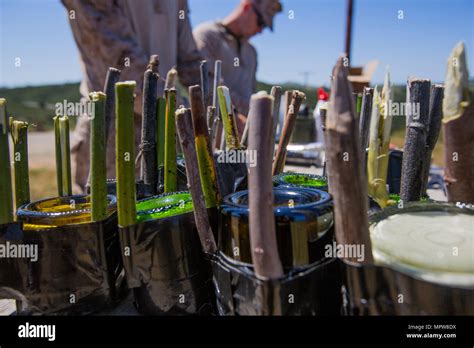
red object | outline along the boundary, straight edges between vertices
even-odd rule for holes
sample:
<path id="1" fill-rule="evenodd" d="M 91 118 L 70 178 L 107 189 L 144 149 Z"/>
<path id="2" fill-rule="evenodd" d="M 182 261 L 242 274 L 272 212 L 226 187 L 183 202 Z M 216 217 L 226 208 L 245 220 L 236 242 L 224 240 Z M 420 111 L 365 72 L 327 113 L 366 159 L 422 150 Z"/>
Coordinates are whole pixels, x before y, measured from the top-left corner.
<path id="1" fill-rule="evenodd" d="M 327 93 L 321 86 L 318 90 L 318 100 L 327 101 L 329 98 L 329 93 Z"/>

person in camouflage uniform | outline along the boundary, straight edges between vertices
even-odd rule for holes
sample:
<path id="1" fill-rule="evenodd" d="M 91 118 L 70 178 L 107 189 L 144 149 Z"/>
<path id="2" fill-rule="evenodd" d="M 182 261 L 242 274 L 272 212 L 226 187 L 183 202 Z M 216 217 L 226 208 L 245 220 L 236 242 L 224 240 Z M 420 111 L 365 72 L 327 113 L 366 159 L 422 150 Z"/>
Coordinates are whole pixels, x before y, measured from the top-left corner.
<path id="1" fill-rule="evenodd" d="M 203 23 L 195 28 L 193 33 L 197 46 L 201 53 L 209 63 L 210 68 L 213 69 L 215 60 L 222 60 L 222 79 L 231 92 L 232 102 L 239 115 L 239 130 L 243 130 L 243 125 L 249 110 L 250 97 L 256 90 L 257 51 L 249 41 L 251 37 L 261 32 L 266 26 L 273 30 L 273 18 L 277 13 L 282 11 L 282 4 L 277 0 L 242 0 L 239 4 L 227 17 L 220 21 Z"/>
<path id="2" fill-rule="evenodd" d="M 137 82 L 135 105 L 135 141 L 138 150 L 141 131 L 141 108 L 143 76 L 151 55 L 159 54 L 159 74 L 164 77 L 171 68 L 176 66 L 180 83 L 186 86 L 200 83 L 199 65 L 201 57 L 193 38 L 190 24 L 187 0 L 149 0 L 145 1 L 127 0 L 61 0 L 66 8 L 72 32 L 80 53 L 81 65 L 84 77 L 80 89 L 83 98 L 88 98 L 89 91 L 102 91 L 108 67 L 114 67 L 121 70 L 121 81 L 133 80 Z M 75 168 L 74 177 L 76 191 L 83 191 L 86 185 L 89 171 L 89 154 L 90 118 L 84 115 L 79 117 L 73 136 L 71 151 Z M 115 132 L 111 131 L 107 147 L 107 178 L 115 178 Z M 158 93 L 163 94 L 164 84 L 161 80 Z"/>

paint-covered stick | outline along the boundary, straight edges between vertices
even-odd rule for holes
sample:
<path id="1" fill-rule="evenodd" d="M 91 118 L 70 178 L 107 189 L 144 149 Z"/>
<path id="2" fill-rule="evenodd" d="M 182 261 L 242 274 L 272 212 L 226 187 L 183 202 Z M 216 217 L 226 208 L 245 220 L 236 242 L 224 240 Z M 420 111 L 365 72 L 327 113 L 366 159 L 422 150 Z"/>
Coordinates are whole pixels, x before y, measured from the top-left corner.
<path id="1" fill-rule="evenodd" d="M 90 99 L 94 106 L 94 114 L 91 123 L 90 160 L 91 159 L 90 171 L 91 195 L 91 215 L 92 221 L 99 221 L 104 220 L 107 216 L 107 205 L 106 160 L 106 111 L 107 98 L 105 94 L 101 92 L 94 92 L 90 94 Z"/>
<path id="2" fill-rule="evenodd" d="M 149 69 L 145 71 L 143 87 L 143 108 L 141 138 L 141 143 L 140 147 L 141 155 L 141 178 L 145 184 L 151 187 L 152 193 L 156 193 L 158 181 L 156 139 L 157 117 L 156 118 L 157 105 L 158 82 L 159 76 L 150 69 Z"/>
<path id="3" fill-rule="evenodd" d="M 474 204 L 474 105 L 473 96 L 469 89 L 469 74 L 464 43 L 460 42 L 454 48 L 448 60 L 448 64 L 445 85 L 445 89 L 443 103 L 443 128 L 445 144 L 444 158 L 445 162 L 445 169 L 444 178 L 447 188 L 448 201 Z"/>
<path id="4" fill-rule="evenodd" d="M 273 175 L 277 175 L 283 171 L 286 159 L 287 147 L 291 137 L 296 119 L 301 105 L 305 98 L 305 94 L 299 91 L 293 91 L 292 101 L 288 108 L 279 142 L 274 161 L 273 166 Z"/>
<path id="5" fill-rule="evenodd" d="M 167 91 L 167 97 L 165 123 L 165 143 L 164 186 L 164 193 L 175 192 L 177 189 L 177 166 L 176 159 L 177 161 L 176 146 L 176 125 L 175 121 L 176 101 L 176 91 L 174 88 Z"/>
<path id="6" fill-rule="evenodd" d="M 117 82 L 115 89 L 116 97 L 116 157 L 117 179 L 117 198 L 118 222 L 119 226 L 126 227 L 136 224 L 136 195 L 135 178 L 134 131 L 130 131 L 134 129 L 134 90 L 136 86 L 136 81 Z"/>
<path id="7" fill-rule="evenodd" d="M 229 89 L 225 86 L 218 86 L 218 95 L 221 113 L 221 117 L 224 129 L 226 144 L 227 149 L 231 150 L 240 149 L 240 142 L 237 127 L 235 115 L 232 109 L 232 105 L 231 100 L 230 93 Z"/>
<path id="8" fill-rule="evenodd" d="M 348 72 L 341 57 L 334 68 L 329 107 L 326 121 L 328 170 L 331 174 L 331 193 L 334 199 L 335 226 L 336 238 L 338 244 L 345 246 L 351 245 L 362 246 L 364 251 L 364 256 L 362 260 L 354 257 L 347 257 L 351 262 L 372 263 L 373 259 L 369 234 L 367 213 L 368 209 L 367 186 L 362 164 L 359 140 L 359 128 L 352 96 L 352 88 L 347 78 Z"/>
<path id="9" fill-rule="evenodd" d="M 15 196 L 16 208 L 22 205 L 30 202 L 29 168 L 28 161 L 28 129 L 29 125 L 27 122 L 14 120 L 12 119 L 10 124 L 10 128 L 13 145 L 13 158 L 15 190 Z"/>
<path id="10" fill-rule="evenodd" d="M 214 237 L 210 224 L 203 191 L 202 189 L 197 156 L 194 139 L 191 110 L 183 107 L 176 110 L 176 124 L 179 137 L 186 163 L 186 168 L 189 190 L 193 199 L 194 215 L 196 225 L 203 250 L 208 253 L 214 253 L 217 249 Z"/>
<path id="11" fill-rule="evenodd" d="M 269 125 L 272 119 L 272 112 L 273 98 L 265 92 L 254 94 L 251 99 L 251 108 L 254 110 L 249 131 L 249 139 L 248 150 L 256 152 L 258 157 L 257 165 L 249 168 L 249 222 L 251 253 L 256 275 L 261 278 L 268 279 L 277 279 L 283 276 L 283 269 L 278 250 L 273 202 L 272 165 L 272 148 L 270 144 L 272 129 Z"/>
<path id="12" fill-rule="evenodd" d="M 9 133 L 9 121 L 7 111 L 6 99 L 0 97 L 0 172 L 0 225 L 10 223 L 14 221 L 13 214 L 13 200 L 12 183 L 10 163 L 10 156 L 8 135 Z"/>
<path id="13" fill-rule="evenodd" d="M 211 145 L 208 132 L 201 89 L 199 85 L 189 87 L 189 95 L 192 113 L 194 136 L 200 174 L 202 187 L 208 209 L 220 205 L 220 196 L 217 179 L 217 172 L 211 148 Z"/>

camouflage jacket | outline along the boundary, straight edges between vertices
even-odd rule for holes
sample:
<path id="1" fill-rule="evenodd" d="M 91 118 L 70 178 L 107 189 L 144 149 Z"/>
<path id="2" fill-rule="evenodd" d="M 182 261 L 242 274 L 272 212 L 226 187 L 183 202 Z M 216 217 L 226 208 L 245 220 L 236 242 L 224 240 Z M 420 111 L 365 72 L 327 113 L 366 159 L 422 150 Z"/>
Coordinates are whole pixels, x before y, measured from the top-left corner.
<path id="1" fill-rule="evenodd" d="M 90 91 L 103 91 L 106 74 L 109 67 L 114 67 L 122 70 L 120 81 L 133 80 L 137 82 L 135 103 L 136 125 L 136 139 L 139 135 L 141 108 L 143 76 L 151 55 L 158 54 L 160 62 L 159 69 L 160 74 L 164 79 L 167 73 L 173 66 L 177 67 L 179 80 L 185 87 L 200 83 L 200 74 L 199 67 L 201 56 L 193 39 L 186 0 L 149 0 L 145 1 L 129 0 L 61 0 L 65 7 L 74 38 L 78 46 L 83 77 L 80 89 L 82 96 L 87 98 Z M 72 139 L 72 153 L 74 158 L 76 191 L 84 188 L 89 168 L 89 145 L 90 121 L 88 117 L 80 117 Z M 110 134 L 107 150 L 107 169 L 109 178 L 115 178 L 114 161 L 114 134 Z M 162 94 L 165 83 L 161 83 L 158 93 Z"/>
<path id="2" fill-rule="evenodd" d="M 69 22 L 80 53 L 81 63 L 84 79 L 81 85 L 81 92 L 83 96 L 87 96 L 90 91 L 102 90 L 108 67 L 114 67 L 122 70 L 121 80 L 137 80 L 137 101 L 141 100 L 140 96 L 142 87 L 143 75 L 151 55 L 158 54 L 160 59 L 159 73 L 163 78 L 173 66 L 177 67 L 180 82 L 187 87 L 200 82 L 199 65 L 201 57 L 194 42 L 190 24 L 187 0 L 149 0 L 145 1 L 127 0 L 61 0 L 68 11 Z M 140 114 L 138 104 L 136 110 Z"/>

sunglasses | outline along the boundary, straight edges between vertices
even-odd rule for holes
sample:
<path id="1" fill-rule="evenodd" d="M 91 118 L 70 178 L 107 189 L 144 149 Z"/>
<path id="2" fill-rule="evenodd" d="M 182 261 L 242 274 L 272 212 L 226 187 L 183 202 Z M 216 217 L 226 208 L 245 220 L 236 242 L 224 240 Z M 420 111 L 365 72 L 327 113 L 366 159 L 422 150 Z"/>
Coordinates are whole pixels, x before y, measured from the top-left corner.
<path id="1" fill-rule="evenodd" d="M 255 13 L 257 17 L 257 23 L 258 27 L 262 28 L 263 30 L 266 26 L 266 24 L 264 20 L 263 16 L 259 10 L 253 5 L 252 4 L 252 8 Z"/>

